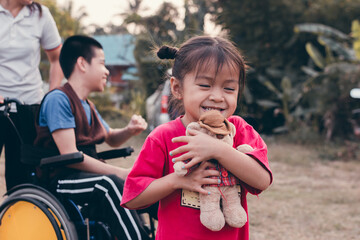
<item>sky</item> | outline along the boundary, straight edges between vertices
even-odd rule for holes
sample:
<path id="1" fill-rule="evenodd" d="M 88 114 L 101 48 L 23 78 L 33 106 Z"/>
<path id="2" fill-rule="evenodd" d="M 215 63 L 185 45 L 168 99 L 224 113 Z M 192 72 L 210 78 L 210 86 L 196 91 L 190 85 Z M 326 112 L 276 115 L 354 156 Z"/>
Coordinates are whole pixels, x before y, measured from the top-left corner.
<path id="1" fill-rule="evenodd" d="M 128 9 L 128 0 L 73 0 L 73 8 L 75 11 L 72 16 L 76 16 L 76 12 L 80 7 L 84 6 L 88 16 L 82 20 L 83 25 L 86 26 L 91 24 L 95 24 L 99 26 L 104 26 L 111 21 L 115 24 L 121 24 L 122 22 L 121 17 L 113 17 L 117 14 L 122 13 Z M 143 15 L 149 15 L 154 13 L 159 7 L 163 2 L 170 2 L 179 8 L 179 12 L 180 16 L 184 15 L 183 5 L 184 1 L 182 0 L 143 0 L 141 7 L 144 11 Z M 218 35 L 221 29 L 205 19 L 205 33 L 212 35 Z M 57 0 L 57 3 L 60 7 L 68 4 L 69 0 Z M 181 25 L 177 26 L 181 29 Z"/>
<path id="2" fill-rule="evenodd" d="M 85 25 L 94 23 L 100 26 L 103 26 L 110 22 L 111 19 L 115 23 L 122 23 L 121 22 L 119 17 L 117 22 L 115 17 L 114 19 L 114 15 L 124 12 L 128 7 L 128 0 L 73 0 L 74 7 L 73 8 L 75 11 L 72 16 L 76 16 L 76 11 L 82 6 L 84 6 L 89 17 L 84 18 L 83 23 Z M 143 0 L 141 7 L 142 9 L 147 8 L 149 9 L 144 13 L 150 13 L 155 11 L 165 0 Z M 175 6 L 182 7 L 184 1 L 178 0 L 167 0 L 167 2 L 172 2 Z M 67 4 L 70 0 L 57 0 L 57 4 L 60 6 Z"/>

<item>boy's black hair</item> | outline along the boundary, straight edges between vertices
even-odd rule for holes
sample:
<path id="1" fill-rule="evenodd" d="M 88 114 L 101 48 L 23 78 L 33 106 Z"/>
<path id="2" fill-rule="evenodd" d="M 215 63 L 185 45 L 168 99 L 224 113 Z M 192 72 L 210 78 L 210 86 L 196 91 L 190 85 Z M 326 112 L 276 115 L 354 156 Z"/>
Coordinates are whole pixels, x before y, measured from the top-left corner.
<path id="1" fill-rule="evenodd" d="M 65 77 L 68 79 L 71 75 L 73 71 L 78 58 L 82 57 L 90 64 L 92 59 L 95 54 L 93 50 L 94 48 L 98 48 L 103 49 L 102 45 L 98 41 L 93 38 L 87 36 L 81 35 L 75 35 L 66 39 L 64 43 L 61 50 L 59 59 L 61 67 Z"/>

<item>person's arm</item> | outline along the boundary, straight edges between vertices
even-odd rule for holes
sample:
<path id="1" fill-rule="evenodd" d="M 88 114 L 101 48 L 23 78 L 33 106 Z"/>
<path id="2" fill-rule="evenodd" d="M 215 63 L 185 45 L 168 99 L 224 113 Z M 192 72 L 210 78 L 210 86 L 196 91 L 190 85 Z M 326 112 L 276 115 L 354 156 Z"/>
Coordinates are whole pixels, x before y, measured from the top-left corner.
<path id="1" fill-rule="evenodd" d="M 210 184 L 218 184 L 218 180 L 214 178 L 208 178 L 211 176 L 219 176 L 219 172 L 215 170 L 207 169 L 206 168 L 214 165 L 209 162 L 204 162 L 188 175 L 184 176 L 178 176 L 174 173 L 169 174 L 161 178 L 155 180 L 140 194 L 135 198 L 131 200 L 125 204 L 127 208 L 133 209 L 140 208 L 154 203 L 169 195 L 173 192 L 178 189 L 186 189 L 192 191 L 198 192 L 201 194 L 208 194 L 208 192 L 203 189 L 202 186 Z"/>
<path id="2" fill-rule="evenodd" d="M 73 168 L 84 171 L 89 172 L 100 174 L 114 174 L 123 179 L 127 177 L 129 170 L 127 169 L 117 167 L 100 161 L 89 156 L 84 153 L 84 161 L 80 163 L 69 165 L 67 167 Z M 59 129 L 53 132 L 52 136 L 56 144 L 60 154 L 64 154 L 71 153 L 79 151 L 76 146 L 76 142 L 74 129 L 71 128 L 67 129 Z"/>
<path id="3" fill-rule="evenodd" d="M 117 147 L 124 143 L 125 142 L 130 138 L 139 134 L 147 128 L 147 123 L 141 116 L 137 115 L 133 115 L 127 126 L 125 128 L 117 129 L 112 129 L 110 128 L 105 140 L 106 143 L 113 147 Z"/>
<path id="4" fill-rule="evenodd" d="M 182 136 L 173 139 L 173 142 L 186 142 L 187 144 L 180 147 L 169 153 L 173 156 L 181 153 L 185 153 L 173 160 L 177 161 L 184 161 L 188 159 L 192 160 L 185 165 L 186 170 L 191 167 L 200 162 L 215 158 L 222 166 L 228 170 L 238 178 L 249 185 L 260 190 L 264 190 L 271 184 L 271 177 L 268 171 L 255 160 L 251 157 L 238 151 L 226 143 L 218 140 L 196 130 L 190 129 L 189 133 L 193 136 Z"/>
<path id="5" fill-rule="evenodd" d="M 50 63 L 49 76 L 49 91 L 50 91 L 57 87 L 61 85 L 61 82 L 64 76 L 59 62 L 59 58 L 61 49 L 61 44 L 60 46 L 54 49 L 50 50 L 45 50 L 45 52 L 47 56 Z"/>

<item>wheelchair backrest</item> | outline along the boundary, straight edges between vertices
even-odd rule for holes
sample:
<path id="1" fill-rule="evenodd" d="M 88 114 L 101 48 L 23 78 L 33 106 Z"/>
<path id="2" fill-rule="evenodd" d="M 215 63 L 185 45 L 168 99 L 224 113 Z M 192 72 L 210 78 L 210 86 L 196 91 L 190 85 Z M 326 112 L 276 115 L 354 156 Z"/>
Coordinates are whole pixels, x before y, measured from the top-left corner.
<path id="1" fill-rule="evenodd" d="M 20 120 L 18 126 L 16 126 L 21 138 L 22 138 L 23 143 L 30 144 L 32 145 L 36 137 L 36 131 L 35 124 L 40 106 L 41 105 L 17 105 L 17 109 L 19 118 Z"/>

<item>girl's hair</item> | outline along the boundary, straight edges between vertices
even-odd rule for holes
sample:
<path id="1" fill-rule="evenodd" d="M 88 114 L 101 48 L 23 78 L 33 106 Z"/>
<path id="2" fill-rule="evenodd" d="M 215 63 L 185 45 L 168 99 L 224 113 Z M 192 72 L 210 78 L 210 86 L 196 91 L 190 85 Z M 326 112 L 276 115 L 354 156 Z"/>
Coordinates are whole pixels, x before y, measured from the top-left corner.
<path id="1" fill-rule="evenodd" d="M 185 75 L 193 71 L 206 70 L 214 65 L 217 66 L 215 74 L 226 64 L 226 65 L 235 69 L 239 70 L 239 84 L 240 88 L 239 93 L 239 97 L 245 86 L 246 71 L 247 66 L 242 56 L 239 51 L 232 42 L 224 38 L 218 37 L 202 36 L 198 36 L 189 39 L 178 48 L 166 46 L 163 46 L 158 50 L 157 55 L 160 59 L 174 59 L 174 62 L 172 70 L 172 76 L 176 78 L 182 86 Z M 177 116 L 185 113 L 181 101 L 174 98 L 171 93 L 169 100 L 169 111 L 176 111 Z"/>
<path id="2" fill-rule="evenodd" d="M 33 2 L 30 4 L 26 6 L 30 9 L 31 14 L 36 8 L 39 10 L 39 17 L 43 16 L 42 15 L 42 8 L 40 4 L 34 1 L 35 2 Z"/>

